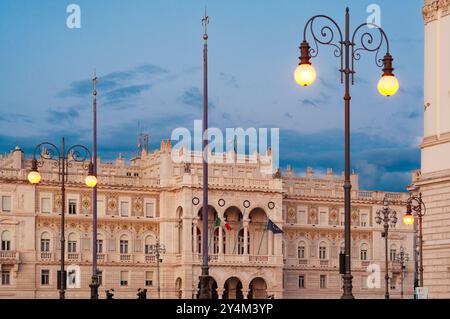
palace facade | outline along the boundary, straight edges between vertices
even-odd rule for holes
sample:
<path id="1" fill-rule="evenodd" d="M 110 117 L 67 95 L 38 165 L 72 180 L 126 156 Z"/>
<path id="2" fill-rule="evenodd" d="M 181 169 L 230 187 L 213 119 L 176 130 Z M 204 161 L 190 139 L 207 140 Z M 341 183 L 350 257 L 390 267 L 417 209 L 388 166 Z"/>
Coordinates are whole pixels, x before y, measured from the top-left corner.
<path id="1" fill-rule="evenodd" d="M 272 158 L 270 148 L 265 155 L 240 156 L 231 151 L 220 156 L 233 162 L 210 164 L 209 185 L 209 234 L 210 274 L 214 278 L 213 289 L 215 298 L 339 298 L 341 294 L 341 277 L 339 273 L 339 252 L 343 245 L 343 178 L 329 170 L 326 176 L 316 176 L 310 168 L 305 176 L 297 176 L 288 168 L 285 176 L 271 174 Z M 202 248 L 202 170 L 200 153 L 192 155 L 192 164 L 176 163 L 172 158 L 171 141 L 162 141 L 160 149 L 150 152 L 143 150 L 139 156 L 127 161 L 120 156 L 113 162 L 98 162 L 98 267 L 101 276 L 100 297 L 105 298 L 105 290 L 114 288 L 115 298 L 136 298 L 137 288 L 148 288 L 148 298 L 158 298 L 157 288 L 159 282 L 161 298 L 197 298 Z M 0 298 L 58 298 L 57 284 L 60 261 L 60 229 L 61 195 L 57 168 L 46 160 L 41 168 L 42 182 L 32 186 L 26 179 L 32 163 L 18 147 L 0 159 L 0 269 L 1 273 Z M 374 222 L 374 215 L 386 195 L 400 220 L 389 234 L 390 285 L 392 298 L 399 298 L 401 290 L 401 268 L 396 258 L 401 246 L 412 256 L 413 230 L 400 223 L 407 194 L 359 190 L 357 174 L 352 174 L 352 258 L 354 294 L 358 298 L 384 298 L 384 240 L 381 236 L 381 227 Z M 84 185 L 85 170 L 75 163 L 71 166 L 66 189 L 65 266 L 80 269 L 76 285 L 66 290 L 66 298 L 89 298 L 92 267 L 92 191 Z M 412 297 L 414 271 L 412 257 L 406 268 L 403 284 L 405 297 Z M 158 238 L 165 249 L 159 268 L 151 248 Z M 268 218 L 284 230 L 283 234 L 275 234 L 267 228 Z M 373 276 L 374 288 L 366 279 Z"/>
<path id="2" fill-rule="evenodd" d="M 428 289 L 429 298 L 450 298 L 450 141 L 450 4 L 450 0 L 424 0 L 423 7 L 424 29 L 424 111 L 424 128 L 423 141 L 421 145 L 421 169 L 413 173 L 413 182 L 410 188 L 416 194 L 420 193 L 427 209 L 423 218 L 423 259 L 424 279 L 423 286 Z"/>

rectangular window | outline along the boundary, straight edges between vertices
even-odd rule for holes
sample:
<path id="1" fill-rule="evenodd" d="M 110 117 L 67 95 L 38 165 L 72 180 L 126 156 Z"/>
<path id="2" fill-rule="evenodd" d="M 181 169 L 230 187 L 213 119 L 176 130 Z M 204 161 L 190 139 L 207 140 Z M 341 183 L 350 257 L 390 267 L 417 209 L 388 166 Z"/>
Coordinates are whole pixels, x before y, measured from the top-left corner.
<path id="1" fill-rule="evenodd" d="M 120 286 L 127 286 L 128 284 L 128 271 L 121 271 L 120 274 Z"/>
<path id="2" fill-rule="evenodd" d="M 76 253 L 77 251 L 77 242 L 75 241 L 68 241 L 68 253 Z"/>
<path id="3" fill-rule="evenodd" d="M 49 252 L 50 250 L 50 239 L 41 239 L 41 252 Z"/>
<path id="4" fill-rule="evenodd" d="M 46 197 L 42 197 L 41 200 L 41 213 L 50 213 L 50 198 Z"/>
<path id="5" fill-rule="evenodd" d="M 298 259 L 305 259 L 305 247 L 303 246 L 298 246 Z"/>
<path id="6" fill-rule="evenodd" d="M 300 275 L 299 278 L 298 283 L 298 287 L 301 289 L 305 288 L 305 277 L 304 275 Z"/>
<path id="7" fill-rule="evenodd" d="M 392 275 L 392 277 L 390 279 L 390 289 L 392 290 L 396 290 L 397 275 L 396 277 L 396 275 Z"/>
<path id="8" fill-rule="evenodd" d="M 123 254 L 128 254 L 128 240 L 120 240 L 120 253 Z"/>
<path id="9" fill-rule="evenodd" d="M 97 200 L 97 215 L 100 216 L 104 216 L 105 214 L 105 202 L 102 200 Z"/>
<path id="10" fill-rule="evenodd" d="M 319 225 L 327 225 L 328 223 L 327 212 L 323 211 L 321 211 L 319 215 Z"/>
<path id="11" fill-rule="evenodd" d="M 103 272 L 100 270 L 98 270 L 97 273 L 99 286 L 102 286 L 103 280 Z"/>
<path id="12" fill-rule="evenodd" d="M 299 211 L 298 214 L 298 223 L 304 225 L 306 224 L 306 212 L 304 211 Z"/>
<path id="13" fill-rule="evenodd" d="M 9 236 L 9 232 L 4 232 L 8 235 L 2 235 L 5 237 L 1 239 L 1 251 L 10 251 L 11 249 L 11 241 Z"/>
<path id="14" fill-rule="evenodd" d="M 326 260 L 326 247 L 323 246 L 319 248 L 319 259 L 324 260 Z"/>
<path id="15" fill-rule="evenodd" d="M 320 288 L 322 289 L 326 289 L 327 285 L 327 279 L 326 275 L 320 275 Z"/>
<path id="16" fill-rule="evenodd" d="M 390 261 L 395 261 L 396 259 L 396 249 L 390 249 Z"/>
<path id="17" fill-rule="evenodd" d="M 366 214 L 361 214 L 361 215 L 360 219 L 361 217 L 360 226 L 363 227 L 367 227 L 368 225 L 368 215 Z"/>
<path id="18" fill-rule="evenodd" d="M 148 286 L 153 286 L 153 272 L 151 271 L 146 271 L 145 274 L 145 285 Z"/>
<path id="19" fill-rule="evenodd" d="M 103 254 L 103 240 L 99 239 L 98 241 L 97 239 L 97 253 L 101 254 L 102 252 Z"/>
<path id="20" fill-rule="evenodd" d="M 75 199 L 69 199 L 68 202 L 68 214 L 71 215 L 76 215 L 77 213 L 77 200 Z"/>
<path id="21" fill-rule="evenodd" d="M 10 285 L 10 269 L 7 269 L 3 268 L 1 272 L 1 284 L 4 285 Z"/>
<path id="22" fill-rule="evenodd" d="M 49 283 L 50 271 L 48 270 L 41 270 L 41 285 L 49 285 Z"/>
<path id="23" fill-rule="evenodd" d="M 1 199 L 2 200 L 1 207 L 3 212 L 10 212 L 11 210 L 11 196 L 2 196 Z"/>
<path id="24" fill-rule="evenodd" d="M 152 202 L 147 202 L 145 206 L 145 211 L 147 219 L 148 218 L 153 218 L 154 216 L 154 203 Z"/>
<path id="25" fill-rule="evenodd" d="M 126 217 L 129 216 L 129 202 L 127 202 L 123 201 L 125 202 L 120 202 L 120 212 L 122 217 Z"/>
<path id="26" fill-rule="evenodd" d="M 345 225 L 345 213 L 343 212 L 341 212 L 340 225 L 343 226 Z"/>
<path id="27" fill-rule="evenodd" d="M 367 250 L 365 249 L 361 249 L 360 256 L 361 260 L 363 261 L 367 260 Z"/>

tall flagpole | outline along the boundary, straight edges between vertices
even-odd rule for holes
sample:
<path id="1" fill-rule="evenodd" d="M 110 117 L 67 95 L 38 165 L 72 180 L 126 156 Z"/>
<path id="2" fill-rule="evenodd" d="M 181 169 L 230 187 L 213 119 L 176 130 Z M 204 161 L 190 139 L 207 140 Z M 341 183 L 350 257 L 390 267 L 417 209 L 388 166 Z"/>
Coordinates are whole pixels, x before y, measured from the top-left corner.
<path id="1" fill-rule="evenodd" d="M 204 48 L 203 52 L 204 62 L 203 105 L 203 183 L 203 197 L 202 218 L 203 222 L 202 253 L 202 269 L 201 275 L 199 278 L 200 284 L 199 299 L 211 299 L 212 295 L 211 291 L 208 261 L 208 164 L 207 160 L 208 152 L 207 146 L 208 142 L 207 132 L 208 126 L 208 109 L 207 64 L 207 41 L 208 37 L 207 32 L 207 26 L 209 23 L 209 17 L 208 17 L 205 8 L 205 15 L 202 19 L 202 23 L 204 27 L 204 33 L 203 37 L 204 41 Z"/>
<path id="2" fill-rule="evenodd" d="M 97 185 L 93 189 L 92 203 L 93 213 L 93 236 L 92 245 L 93 249 L 92 262 L 92 281 L 90 286 L 91 290 L 91 299 L 98 299 L 98 294 L 99 280 L 97 270 Z M 97 108 L 96 97 L 97 93 L 96 89 L 97 79 L 96 72 L 94 69 L 93 84 L 93 172 L 96 177 L 97 175 Z"/>

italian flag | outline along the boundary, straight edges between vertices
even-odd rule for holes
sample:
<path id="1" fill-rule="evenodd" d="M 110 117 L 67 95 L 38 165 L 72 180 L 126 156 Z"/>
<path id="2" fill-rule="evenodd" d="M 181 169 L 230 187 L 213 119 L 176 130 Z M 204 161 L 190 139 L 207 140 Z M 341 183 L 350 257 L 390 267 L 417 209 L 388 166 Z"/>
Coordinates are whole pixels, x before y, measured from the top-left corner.
<path id="1" fill-rule="evenodd" d="M 214 226 L 217 227 L 219 227 L 220 226 L 222 222 L 221 219 L 217 216 L 215 220 Z M 230 227 L 229 223 L 225 223 L 225 228 L 229 231 L 231 231 L 231 225 Z"/>

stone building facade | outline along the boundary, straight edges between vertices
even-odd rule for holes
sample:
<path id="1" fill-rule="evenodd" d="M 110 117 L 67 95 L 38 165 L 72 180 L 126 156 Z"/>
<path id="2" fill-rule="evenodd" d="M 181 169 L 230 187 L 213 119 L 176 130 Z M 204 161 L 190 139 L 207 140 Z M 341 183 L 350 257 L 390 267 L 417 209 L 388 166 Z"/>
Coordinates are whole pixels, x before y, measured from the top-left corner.
<path id="1" fill-rule="evenodd" d="M 343 236 L 342 215 L 343 207 L 342 178 L 329 171 L 326 176 L 316 176 L 310 169 L 305 176 L 295 176 L 289 168 L 285 176 L 271 174 L 272 157 L 269 149 L 266 155 L 257 154 L 242 156 L 232 152 L 217 155 L 232 160 L 210 165 L 209 188 L 209 232 L 210 274 L 214 278 L 213 291 L 216 298 L 339 298 L 341 291 L 338 258 Z M 202 171 L 200 154 L 193 154 L 191 164 L 174 162 L 170 141 L 162 141 L 160 149 L 152 152 L 143 151 L 139 156 L 127 161 L 120 156 L 113 162 L 98 162 L 98 267 L 101 274 L 100 294 L 103 299 L 105 289 L 115 289 L 115 298 L 136 298 L 137 288 L 148 288 L 148 298 L 157 298 L 157 287 L 160 282 L 161 298 L 197 298 L 201 259 L 201 245 Z M 41 169 L 42 182 L 36 186 L 28 183 L 27 178 L 31 163 L 17 147 L 13 152 L 0 158 L 0 268 L 2 276 L 0 298 L 58 298 L 57 273 L 59 269 L 61 196 L 56 168 L 46 161 Z M 382 204 L 385 194 L 391 200 L 392 206 L 401 215 L 406 194 L 358 190 L 358 175 L 353 175 L 352 245 L 355 296 L 361 298 L 382 298 L 384 293 L 384 249 L 380 226 L 374 224 L 374 213 Z M 81 166 L 73 164 L 66 187 L 66 266 L 80 268 L 79 287 L 66 289 L 66 298 L 88 298 L 92 264 L 92 193 L 83 183 L 85 173 Z M 402 245 L 412 257 L 412 231 L 399 223 L 389 236 L 392 260 Z M 381 267 L 380 288 L 366 289 L 367 268 Z M 391 261 L 393 297 L 400 297 L 400 268 L 397 262 Z M 148 250 L 158 237 L 167 250 L 161 257 L 159 281 L 156 257 Z M 407 265 L 404 287 L 406 298 L 412 295 L 413 261 Z M 268 218 L 285 231 L 276 235 L 267 229 Z"/>
<path id="2" fill-rule="evenodd" d="M 413 183 L 409 189 L 417 193 L 421 192 L 426 206 L 426 214 L 423 219 L 423 249 L 424 287 L 428 288 L 430 298 L 450 298 L 450 176 L 450 58 L 450 0 L 425 0 L 423 4 L 425 58 L 424 70 L 424 130 L 423 141 L 421 145 L 421 169 L 413 173 Z"/>

